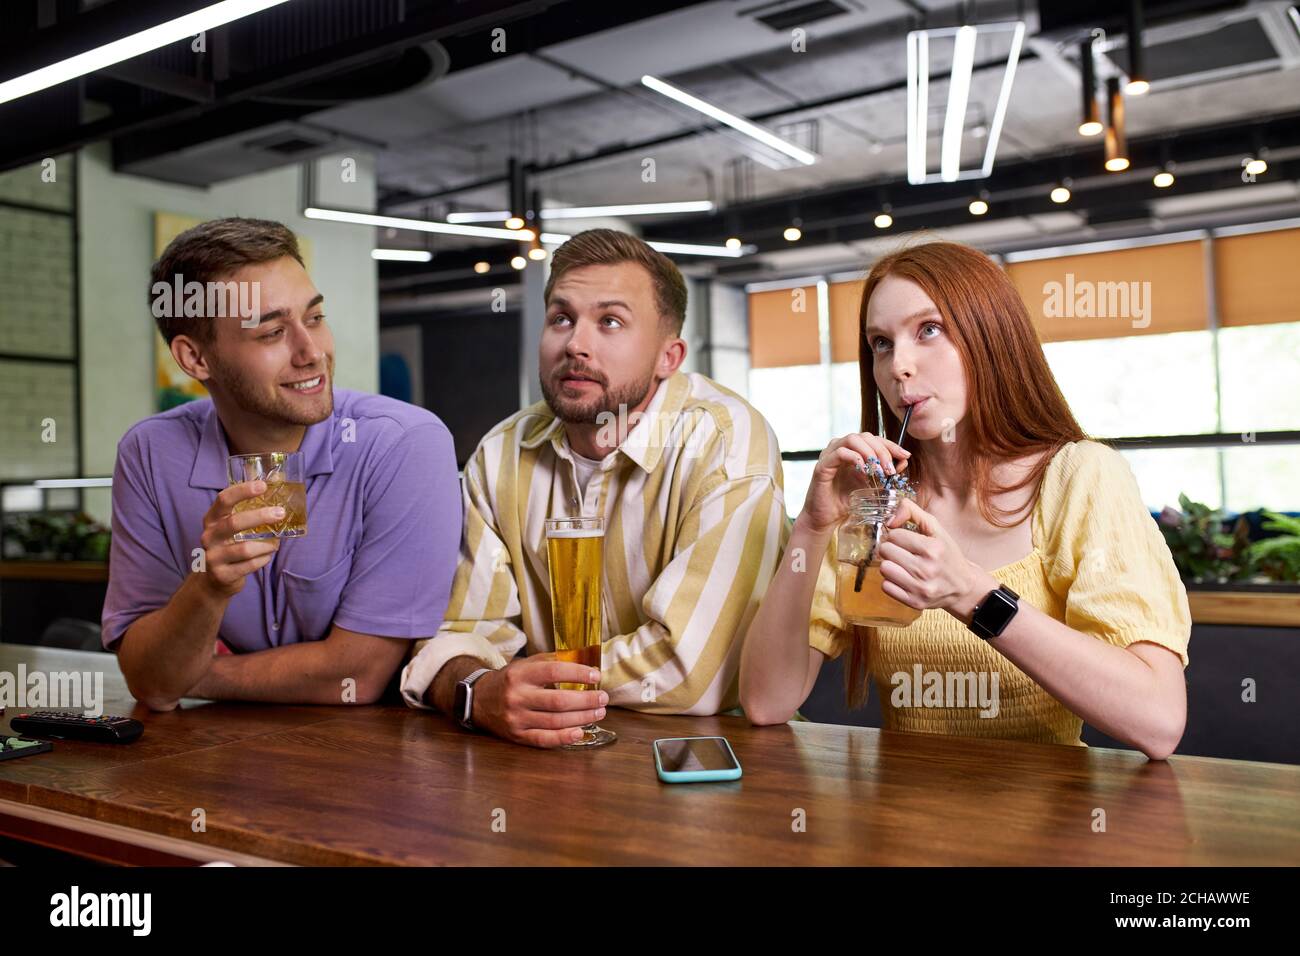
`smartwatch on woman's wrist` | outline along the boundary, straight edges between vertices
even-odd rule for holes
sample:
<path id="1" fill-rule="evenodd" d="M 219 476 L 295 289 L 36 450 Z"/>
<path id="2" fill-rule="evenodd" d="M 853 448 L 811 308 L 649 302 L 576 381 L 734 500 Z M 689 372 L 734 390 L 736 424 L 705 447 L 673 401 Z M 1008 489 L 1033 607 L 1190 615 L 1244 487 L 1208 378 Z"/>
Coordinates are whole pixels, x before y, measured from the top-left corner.
<path id="1" fill-rule="evenodd" d="M 985 641 L 998 637 L 1002 633 L 1018 611 L 1018 594 L 1005 585 L 1001 585 L 996 589 L 991 591 L 975 608 L 968 628 Z"/>

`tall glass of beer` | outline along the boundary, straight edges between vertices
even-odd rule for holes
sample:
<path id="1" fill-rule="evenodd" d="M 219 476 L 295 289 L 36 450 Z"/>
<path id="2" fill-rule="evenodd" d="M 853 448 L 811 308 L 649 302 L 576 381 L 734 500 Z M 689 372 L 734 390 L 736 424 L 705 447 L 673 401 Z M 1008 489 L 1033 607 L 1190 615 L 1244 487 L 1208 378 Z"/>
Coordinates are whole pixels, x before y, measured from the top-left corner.
<path id="1" fill-rule="evenodd" d="M 285 516 L 280 521 L 261 525 L 235 534 L 233 540 L 241 540 L 306 536 L 307 530 L 306 497 L 303 456 L 300 452 L 268 452 L 264 453 L 230 456 L 227 461 L 228 478 L 231 485 L 260 479 L 266 483 L 266 490 L 261 494 L 237 503 L 233 509 L 236 513 L 278 506 L 285 508 Z"/>
<path id="2" fill-rule="evenodd" d="M 580 663 L 597 670 L 601 667 L 603 540 L 604 524 L 600 517 L 549 518 L 545 521 L 556 655 L 559 660 Z M 567 745 L 565 749 L 578 749 L 609 744 L 617 738 L 615 733 L 590 724 L 584 727 L 584 736 L 580 741 Z M 575 690 L 596 689 L 600 685 L 557 683 L 557 689 Z"/>

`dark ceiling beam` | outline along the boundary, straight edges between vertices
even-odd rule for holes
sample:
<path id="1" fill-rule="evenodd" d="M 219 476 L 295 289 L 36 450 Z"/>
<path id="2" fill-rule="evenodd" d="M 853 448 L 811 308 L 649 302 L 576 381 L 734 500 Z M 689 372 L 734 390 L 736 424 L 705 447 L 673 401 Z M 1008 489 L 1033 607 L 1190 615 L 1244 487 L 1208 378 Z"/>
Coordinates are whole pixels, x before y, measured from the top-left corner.
<path id="1" fill-rule="evenodd" d="M 100 71 L 96 75 L 110 78 L 179 98 L 201 103 L 212 103 L 216 96 L 216 84 L 194 76 L 188 76 L 151 66 L 137 58 Z"/>
<path id="2" fill-rule="evenodd" d="M 464 248 L 433 250 L 434 258 L 428 263 L 403 262 L 383 260 L 379 261 L 379 294 L 442 292 L 456 289 L 501 286 L 519 281 L 521 273 L 510 266 L 510 258 L 524 253 L 525 245 L 509 242 L 487 244 L 471 249 Z M 490 272 L 480 275 L 473 271 L 474 263 L 487 260 L 491 268 Z"/>
<path id="3" fill-rule="evenodd" d="M 1152 200 L 1239 188 L 1243 191 L 1243 202 L 1251 186 L 1240 180 L 1240 166 L 1179 176 L 1176 185 L 1168 189 L 1156 189 L 1147 178 L 1077 191 L 1069 204 L 1060 205 L 1051 201 L 1043 189 L 1036 195 L 999 199 L 995 194 L 990 200 L 990 211 L 983 216 L 975 217 L 967 209 L 968 195 L 941 207 L 924 210 L 893 210 L 894 222 L 888 230 L 877 229 L 872 221 L 878 209 L 867 206 L 863 214 L 843 216 L 837 221 L 824 221 L 811 226 L 805 220 L 799 245 L 823 245 L 849 242 L 908 232 L 975 224 L 982 220 L 1017 218 L 1064 212 L 1082 212 L 1089 222 L 1096 225 L 1146 221 L 1151 217 L 1149 204 Z M 1300 179 L 1300 158 L 1270 163 L 1269 171 L 1259 182 L 1271 182 Z M 792 248 L 774 228 L 767 234 L 751 240 L 759 253 Z M 732 260 L 726 260 L 720 272 L 724 272 Z"/>
<path id="4" fill-rule="evenodd" d="M 988 191 L 991 209 L 984 219 L 1058 211 L 1077 211 L 1125 201 L 1144 201 L 1230 187 L 1234 177 L 1240 186 L 1240 158 L 1254 153 L 1261 146 L 1277 151 L 1300 146 L 1300 111 L 1241 123 L 1201 127 L 1129 140 L 1130 170 L 1116 174 L 1104 172 L 1101 146 L 1091 145 L 1063 153 L 998 164 L 987 179 L 913 186 L 901 178 L 840 185 L 806 193 L 767 198 L 702 215 L 657 219 L 642 232 L 646 238 L 711 243 L 735 235 L 765 251 L 790 247 L 781 235 L 793 215 L 802 218 L 803 245 L 810 244 L 821 234 L 864 236 L 881 234 L 871 223 L 884 202 L 890 203 L 894 231 L 974 221 L 965 207 L 981 191 Z M 1171 189 L 1156 189 L 1150 178 L 1166 159 L 1186 167 L 1198 163 L 1219 164 L 1217 169 L 1203 173 L 1175 171 L 1176 183 Z M 1047 193 L 1064 178 L 1072 179 L 1072 200 L 1064 206 L 1051 202 Z M 1289 164 L 1270 161 L 1269 181 L 1288 177 Z M 851 228 L 863 224 L 865 232 Z"/>
<path id="5" fill-rule="evenodd" d="M 538 14 L 563 0 L 466 0 L 453 4 L 427 0 L 412 0 L 403 21 L 252 72 L 239 72 L 233 53 L 230 79 L 215 82 L 214 103 L 174 99 L 152 104 L 83 125 L 64 123 L 29 136 L 9 135 L 0 143 L 0 172 L 97 141 L 196 119 L 215 107 L 224 108 L 281 89 L 345 71 L 398 50 L 456 33 L 504 23 Z M 73 53 L 133 32 L 102 16 L 119 8 L 131 10 L 130 24 L 140 24 L 136 0 L 129 3 L 108 4 L 82 15 L 98 14 L 99 31 L 89 43 L 83 31 L 76 34 L 83 45 Z M 0 127 L 8 134 L 26 129 L 27 112 L 32 109 L 25 98 L 0 106 Z M 61 35 L 59 44 L 33 43 L 41 52 L 34 65 L 47 65 L 61 58 L 55 51 L 67 42 Z M 157 14 L 145 27 L 171 17 Z M 151 0 L 140 0 L 139 6 L 156 9 Z M 190 8 L 205 4 L 186 0 Z M 70 31 L 77 23 L 76 19 L 66 26 Z M 221 29 L 238 26 L 238 21 Z"/>
<path id="6" fill-rule="evenodd" d="M 487 291 L 493 288 L 515 286 L 521 281 L 522 273 L 507 265 L 497 265 L 492 272 L 480 275 L 467 268 L 454 275 L 440 279 L 416 284 L 389 292 L 380 289 L 381 312 L 385 296 L 390 295 L 412 298 L 427 294 L 440 294 L 477 289 Z M 394 263 L 383 263 L 388 266 Z"/>
<path id="7" fill-rule="evenodd" d="M 1089 213 L 1094 223 L 1148 218 L 1150 201 L 1253 185 L 1241 182 L 1240 158 L 1264 146 L 1273 154 L 1261 182 L 1300 180 L 1300 158 L 1277 155 L 1300 146 L 1300 111 L 1244 123 L 1202 127 L 1130 140 L 1131 171 L 1118 175 L 1103 172 L 1101 148 L 1092 145 L 1064 153 L 998 165 L 989 179 L 911 187 L 904 178 L 842 185 L 796 196 L 781 196 L 729 207 L 717 213 L 655 221 L 643 230 L 644 238 L 718 244 L 734 233 L 762 253 L 793 248 L 781 235 L 793 214 L 802 219 L 800 247 L 847 242 L 920 230 L 1060 212 Z M 507 242 L 437 252 L 433 263 L 380 263 L 380 277 L 411 277 L 427 273 L 468 273 L 454 288 L 500 285 L 511 277 L 472 276 L 473 262 L 483 260 L 504 268 L 521 247 Z M 1181 164 L 1173 188 L 1156 189 L 1150 177 L 1167 158 Z M 387 291 L 427 293 L 446 291 L 453 287 L 431 274 L 428 281 Z M 1051 202 L 1048 192 L 1063 176 L 1072 179 L 1072 200 L 1064 205 Z M 990 209 L 983 217 L 972 217 L 966 206 L 979 190 L 988 190 Z M 883 201 L 889 201 L 894 222 L 888 231 L 875 228 L 873 220 Z M 719 259 L 713 260 L 723 276 L 732 268 L 749 269 L 748 260 Z M 700 257 L 675 257 L 684 262 L 700 262 Z M 1198 163 L 1210 167 L 1191 170 Z"/>

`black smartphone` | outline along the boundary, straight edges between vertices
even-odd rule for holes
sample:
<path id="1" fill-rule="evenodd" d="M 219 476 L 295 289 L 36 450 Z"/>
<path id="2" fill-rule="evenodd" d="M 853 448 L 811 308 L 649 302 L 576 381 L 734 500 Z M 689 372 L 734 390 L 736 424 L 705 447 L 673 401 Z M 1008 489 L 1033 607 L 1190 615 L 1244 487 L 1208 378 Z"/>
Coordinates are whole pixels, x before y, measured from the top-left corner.
<path id="1" fill-rule="evenodd" d="M 34 755 L 51 751 L 54 747 L 50 742 L 12 736 L 0 736 L 0 761 Z"/>

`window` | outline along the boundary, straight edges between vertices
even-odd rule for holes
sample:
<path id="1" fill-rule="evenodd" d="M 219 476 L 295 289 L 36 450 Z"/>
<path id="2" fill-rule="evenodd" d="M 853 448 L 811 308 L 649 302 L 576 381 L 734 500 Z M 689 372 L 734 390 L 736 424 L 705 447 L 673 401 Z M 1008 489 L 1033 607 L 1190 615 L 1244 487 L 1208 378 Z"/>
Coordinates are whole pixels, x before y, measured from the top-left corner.
<path id="1" fill-rule="evenodd" d="M 1262 507 L 1275 511 L 1300 512 L 1300 445 L 1263 445 L 1244 443 L 1223 449 L 1225 500 L 1222 506 L 1233 512 L 1252 510 Z"/>
<path id="2" fill-rule="evenodd" d="M 749 377 L 749 401 L 762 413 L 774 430 L 782 450 L 821 450 L 829 440 L 831 417 L 830 403 L 831 383 L 826 369 L 819 365 L 798 365 L 789 367 L 751 369 Z"/>
<path id="3" fill-rule="evenodd" d="M 76 292 L 76 214 L 75 163 L 72 156 L 62 156 L 0 174 L 0 300 L 0 403 L 6 411 L 0 422 L 0 482 L 71 476 L 80 473 L 78 326 Z"/>
<path id="4" fill-rule="evenodd" d="M 1210 434 L 1217 431 L 1212 333 L 1198 331 L 1111 339 L 1098 339 L 1044 343 L 1043 349 L 1053 374 L 1084 432 L 1100 437 Z"/>
<path id="5" fill-rule="evenodd" d="M 1148 510 L 1159 513 L 1165 506 L 1177 508 L 1180 493 L 1215 508 L 1223 506 L 1219 471 L 1218 452 L 1214 447 L 1197 448 L 1166 448 L 1127 450 L 1121 452 L 1132 470 Z"/>
<path id="6" fill-rule="evenodd" d="M 1037 327 L 1048 363 L 1083 430 L 1101 439 L 1153 438 L 1160 446 L 1122 449 L 1150 510 L 1176 505 L 1179 494 L 1228 510 L 1300 510 L 1300 444 L 1279 433 L 1300 432 L 1300 268 L 1300 228 L 1237 227 L 1127 247 L 1052 256 L 1009 256 L 1008 270 Z M 787 505 L 792 516 L 801 509 L 814 461 L 789 458 L 822 450 L 832 438 L 858 430 L 862 421 L 856 333 L 863 281 L 809 277 L 782 287 L 750 291 L 750 400 L 772 423 L 785 458 Z M 1214 445 L 1194 441 L 1206 435 L 1218 436 Z"/>
<path id="7" fill-rule="evenodd" d="M 1222 328 L 1218 334 L 1222 403 L 1223 432 L 1253 432 L 1300 429 L 1300 322 Z M 1300 457 L 1300 448 L 1292 450 Z"/>

